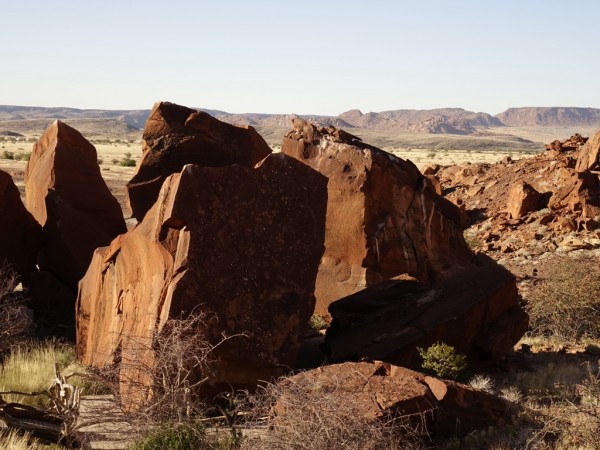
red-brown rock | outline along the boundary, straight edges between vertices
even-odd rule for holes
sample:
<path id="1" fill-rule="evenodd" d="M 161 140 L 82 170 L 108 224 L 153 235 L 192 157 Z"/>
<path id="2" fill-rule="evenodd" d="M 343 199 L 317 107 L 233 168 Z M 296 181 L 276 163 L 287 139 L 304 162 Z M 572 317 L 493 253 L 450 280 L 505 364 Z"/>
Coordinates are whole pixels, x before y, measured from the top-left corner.
<path id="1" fill-rule="evenodd" d="M 587 170 L 593 170 L 597 171 L 600 167 L 600 132 L 598 132 L 588 140 L 579 153 L 576 165 L 576 170 L 579 172 L 583 172 Z"/>
<path id="2" fill-rule="evenodd" d="M 203 112 L 166 102 L 155 103 L 143 133 L 143 154 L 133 177 L 127 185 L 128 201 L 133 217 L 141 220 L 154 203 L 165 179 L 171 174 L 180 172 L 184 165 L 191 164 L 208 167 L 218 167 L 236 164 L 252 167 L 271 153 L 271 149 L 261 136 L 251 126 L 239 127 L 218 120 Z"/>
<path id="3" fill-rule="evenodd" d="M 528 213 L 539 209 L 541 205 L 542 195 L 526 182 L 516 182 L 510 189 L 508 193 L 508 198 L 506 210 L 510 215 L 512 219 L 520 219 Z"/>
<path id="4" fill-rule="evenodd" d="M 422 426 L 421 431 L 425 431 L 434 436 L 463 435 L 472 430 L 505 423 L 509 421 L 513 413 L 509 404 L 505 401 L 488 393 L 474 389 L 456 382 L 434 378 L 405 368 L 376 361 L 348 363 L 330 365 L 297 374 L 283 381 L 280 390 L 284 396 L 288 391 L 286 383 L 293 387 L 297 396 L 305 389 L 306 401 L 316 403 L 325 396 L 329 397 L 330 402 L 336 405 L 336 409 L 352 414 L 367 421 L 386 420 L 392 417 L 405 416 L 413 420 L 413 425 Z M 288 412 L 285 399 L 280 399 L 273 409 L 276 421 L 285 422 L 286 416 L 294 411 Z"/>
<path id="5" fill-rule="evenodd" d="M 210 382 L 211 386 L 253 386 L 258 381 L 281 375 L 294 365 L 303 332 L 314 308 L 314 286 L 318 265 L 323 252 L 326 205 L 326 178 L 293 158 L 280 154 L 269 156 L 253 169 L 240 165 L 216 168 L 187 165 L 180 173 L 167 177 L 156 203 L 137 227 L 113 241 L 110 247 L 98 249 L 87 273 L 81 282 L 77 304 L 77 352 L 84 363 L 99 367 L 111 362 L 117 349 L 121 349 L 123 361 L 135 357 L 136 346 L 143 342 L 150 348 L 154 334 L 170 318 L 195 310 L 214 318 L 206 329 L 200 330 L 212 344 L 218 342 L 224 332 L 228 336 L 244 334 L 218 347 L 212 355 L 217 361 Z M 135 377 L 130 368 L 121 367 L 123 380 Z"/>
<path id="6" fill-rule="evenodd" d="M 37 253 L 41 244 L 41 227 L 24 206 L 21 200 L 19 191 L 9 174 L 0 170 L 0 266 L 7 264 L 21 276 L 26 275 L 35 269 Z"/>
<path id="7" fill-rule="evenodd" d="M 39 261 L 40 268 L 50 271 L 75 290 L 78 282 L 85 273 L 95 248 L 109 244 L 115 236 L 126 231 L 126 227 L 120 206 L 109 190 L 101 175 L 95 148 L 78 131 L 57 120 L 44 133 L 34 147 L 26 169 L 25 177 L 26 207 L 34 217 L 44 228 L 44 244 Z"/>
<path id="8" fill-rule="evenodd" d="M 424 286 L 416 281 L 386 281 L 330 304 L 329 310 L 333 320 L 325 338 L 324 351 L 332 361 L 356 360 L 365 357 L 418 369 L 421 360 L 415 347 L 426 348 L 436 342 L 441 341 L 453 346 L 472 360 L 496 359 L 509 351 L 527 330 L 528 316 L 520 307 L 514 276 L 500 265 L 490 262 L 485 265 L 466 269 L 449 280 L 432 288 Z"/>
<path id="9" fill-rule="evenodd" d="M 316 289 L 317 305 L 315 313 L 327 316 L 327 307 L 333 301 L 384 280 L 406 273 L 426 283 L 440 281 L 461 267 L 471 263 L 472 255 L 463 238 L 458 208 L 436 194 L 431 184 L 418 170 L 414 164 L 364 143 L 358 138 L 333 127 L 319 129 L 304 120 L 294 120 L 294 129 L 283 139 L 282 152 L 301 161 L 328 177 L 328 203 L 325 251 L 319 270 Z"/>
<path id="10" fill-rule="evenodd" d="M 561 187 L 558 191 L 554 192 L 548 203 L 549 208 L 557 210 L 566 208 L 571 211 L 575 211 L 579 213 L 581 218 L 600 218 L 600 190 L 598 184 L 598 177 L 588 171 L 583 172 L 572 172 L 565 174 Z"/>

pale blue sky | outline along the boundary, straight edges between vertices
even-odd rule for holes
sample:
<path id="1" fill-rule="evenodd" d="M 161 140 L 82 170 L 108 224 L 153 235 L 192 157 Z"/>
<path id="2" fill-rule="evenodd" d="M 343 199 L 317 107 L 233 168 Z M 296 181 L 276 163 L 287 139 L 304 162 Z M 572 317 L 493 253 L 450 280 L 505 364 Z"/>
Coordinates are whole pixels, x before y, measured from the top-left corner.
<path id="1" fill-rule="evenodd" d="M 331 1 L 217 0 L 207 1 L 101 0 L 3 0 L 0 19 L 0 104 L 118 109 L 150 108 L 154 101 L 167 100 L 186 105 L 236 112 L 309 113 L 334 115 L 354 107 L 366 111 L 412 108 L 423 109 L 452 106 L 495 114 L 513 106 L 581 106 L 600 107 L 600 25 L 600 3 L 595 0 L 465 0 Z"/>

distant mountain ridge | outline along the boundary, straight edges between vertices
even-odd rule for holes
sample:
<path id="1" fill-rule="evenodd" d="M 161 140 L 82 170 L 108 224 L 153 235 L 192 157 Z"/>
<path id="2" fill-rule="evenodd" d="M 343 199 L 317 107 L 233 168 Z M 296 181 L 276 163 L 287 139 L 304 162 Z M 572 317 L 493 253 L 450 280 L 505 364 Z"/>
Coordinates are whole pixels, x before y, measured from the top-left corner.
<path id="1" fill-rule="evenodd" d="M 359 110 L 350 110 L 336 116 L 256 113 L 234 114 L 218 110 L 201 109 L 221 120 L 238 125 L 250 125 L 263 130 L 289 129 L 293 119 L 301 117 L 322 126 L 332 125 L 339 128 L 357 128 L 369 130 L 392 132 L 409 132 L 439 134 L 472 135 L 486 129 L 508 126 L 517 127 L 533 126 L 538 127 L 571 126 L 600 126 L 600 109 L 573 107 L 528 107 L 526 108 L 510 108 L 504 112 L 493 116 L 487 113 L 469 111 L 459 108 L 443 108 L 427 110 L 404 109 L 363 113 Z M 30 133 L 43 131 L 51 121 L 58 119 L 66 121 L 90 135 L 124 134 L 131 136 L 138 134 L 143 128 L 150 113 L 150 109 L 132 110 L 81 109 L 64 107 L 37 107 L 0 105 L 0 132 Z"/>
<path id="2" fill-rule="evenodd" d="M 521 108 L 510 108 L 503 112 L 495 116 L 504 124 L 508 126 L 597 126 L 600 125 L 600 109 L 593 108 L 571 107 L 523 107 Z"/>

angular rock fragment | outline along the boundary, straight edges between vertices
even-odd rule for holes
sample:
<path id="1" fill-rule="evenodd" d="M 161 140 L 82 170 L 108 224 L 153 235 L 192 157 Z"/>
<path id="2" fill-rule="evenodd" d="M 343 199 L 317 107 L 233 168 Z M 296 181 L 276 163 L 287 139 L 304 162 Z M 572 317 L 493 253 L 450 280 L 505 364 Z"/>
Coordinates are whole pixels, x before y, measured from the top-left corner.
<path id="1" fill-rule="evenodd" d="M 592 170 L 596 171 L 600 169 L 600 163 L 599 159 L 600 155 L 600 131 L 599 131 L 587 141 L 585 145 L 581 149 L 577 158 L 576 169 L 579 172 L 583 172 L 587 170 Z"/>
<path id="2" fill-rule="evenodd" d="M 338 410 L 343 420 L 344 414 L 362 419 L 368 422 L 403 417 L 409 420 L 417 431 L 435 436 L 450 436 L 463 435 L 473 430 L 501 424 L 509 421 L 513 413 L 509 404 L 505 401 L 488 393 L 474 389 L 456 382 L 434 378 L 406 368 L 376 361 L 364 362 L 355 363 L 349 362 L 325 366 L 297 374 L 283 381 L 280 387 L 282 396 L 273 409 L 275 422 L 285 427 L 289 416 L 298 417 L 298 411 L 288 411 L 287 405 L 290 401 L 286 396 L 300 396 L 309 408 L 325 397 L 335 406 L 334 416 Z"/>
<path id="3" fill-rule="evenodd" d="M 333 301 L 384 280 L 406 273 L 426 283 L 440 281 L 461 267 L 471 263 L 472 255 L 463 238 L 458 208 L 438 195 L 430 182 L 418 170 L 414 164 L 364 143 L 358 138 L 333 127 L 319 129 L 304 120 L 294 120 L 294 129 L 283 139 L 282 152 L 303 162 L 328 177 L 328 198 L 325 252 L 319 270 L 315 295 L 317 299 L 316 313 L 326 316 L 329 304 Z"/>
<path id="4" fill-rule="evenodd" d="M 365 357 L 414 368 L 419 368 L 421 360 L 415 347 L 426 348 L 438 341 L 454 346 L 458 352 L 465 354 L 472 360 L 495 359 L 508 352 L 527 330 L 528 316 L 520 307 L 514 276 L 501 266 L 495 263 L 467 269 L 451 279 L 432 288 L 427 287 L 416 281 L 386 281 L 330 304 L 329 310 L 333 320 L 325 338 L 324 351 L 332 361 L 356 360 Z"/>
<path id="5" fill-rule="evenodd" d="M 203 112 L 166 102 L 161 102 L 155 104 L 146 124 L 143 135 L 143 154 L 133 177 L 127 185 L 128 201 L 133 216 L 140 221 L 155 202 L 162 185 L 167 176 L 180 172 L 184 165 L 189 164 L 211 167 L 219 167 L 237 164 L 252 167 L 271 153 L 271 149 L 261 136 L 251 126 L 239 127 L 218 120 Z"/>
<path id="6" fill-rule="evenodd" d="M 217 168 L 186 165 L 180 173 L 167 177 L 156 203 L 136 228 L 114 240 L 110 246 L 97 250 L 87 273 L 81 282 L 77 304 L 77 352 L 84 363 L 99 367 L 111 362 L 118 352 L 122 356 L 121 381 L 144 377 L 124 363 L 134 358 L 152 359 L 151 351 L 136 353 L 141 342 L 150 350 L 153 338 L 168 318 L 196 311 L 207 315 L 211 323 L 197 332 L 213 344 L 218 343 L 223 335 L 236 336 L 217 348 L 211 356 L 216 360 L 209 383 L 215 387 L 254 387 L 258 380 L 267 380 L 285 373 L 295 362 L 302 334 L 314 308 L 314 286 L 318 265 L 323 252 L 326 200 L 326 179 L 317 172 L 292 158 L 280 154 L 269 156 L 253 169 L 240 165 Z"/>
<path id="7" fill-rule="evenodd" d="M 24 206 L 21 200 L 19 191 L 9 174 L 0 170 L 0 267 L 4 264 L 8 265 L 22 277 L 35 270 L 37 253 L 41 244 L 41 227 Z"/>
<path id="8" fill-rule="evenodd" d="M 513 184 L 508 193 L 507 210 L 512 219 L 519 219 L 523 217 L 529 212 L 538 210 L 541 207 L 542 195 L 527 183 L 523 182 Z"/>

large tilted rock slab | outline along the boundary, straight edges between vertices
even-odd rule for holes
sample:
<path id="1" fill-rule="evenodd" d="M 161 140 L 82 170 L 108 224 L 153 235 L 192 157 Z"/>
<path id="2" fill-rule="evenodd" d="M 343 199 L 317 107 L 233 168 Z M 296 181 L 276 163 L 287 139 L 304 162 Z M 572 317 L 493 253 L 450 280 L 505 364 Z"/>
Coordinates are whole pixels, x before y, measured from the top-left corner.
<path id="1" fill-rule="evenodd" d="M 508 421 L 514 412 L 507 402 L 495 396 L 452 381 L 439 379 L 402 367 L 376 361 L 366 362 L 350 362 L 325 366 L 297 374 L 283 381 L 280 390 L 282 394 L 273 409 L 275 421 L 284 427 L 289 416 L 298 416 L 298 411 L 289 411 L 289 407 L 295 403 L 306 401 L 307 408 L 318 407 L 319 403 L 326 401 L 333 411 L 328 414 L 361 418 L 366 421 L 388 420 L 392 417 L 405 417 L 421 430 L 435 436 L 462 435 L 475 429 L 502 424 Z M 296 395 L 295 402 L 288 397 Z M 312 415 L 307 417 L 319 416 L 318 412 Z"/>
<path id="2" fill-rule="evenodd" d="M 251 126 L 239 127 L 222 122 L 206 113 L 167 102 L 160 102 L 155 104 L 146 124 L 142 137 L 143 154 L 133 177 L 127 185 L 128 201 L 133 217 L 141 220 L 154 203 L 166 177 L 181 170 L 185 164 L 196 164 L 200 166 L 218 167 L 239 164 L 251 167 L 271 153 L 271 149 L 261 136 Z"/>
<path id="3" fill-rule="evenodd" d="M 581 148 L 578 155 L 576 166 L 576 170 L 579 172 L 583 172 L 587 170 L 592 170 L 596 171 L 600 169 L 600 131 L 599 131 L 587 141 Z"/>
<path id="4" fill-rule="evenodd" d="M 439 341 L 453 346 L 473 361 L 498 358 L 510 350 L 527 330 L 528 316 L 520 307 L 519 298 L 513 275 L 501 266 L 491 262 L 486 265 L 467 269 L 451 279 L 432 288 L 424 286 L 416 281 L 404 280 L 390 280 L 366 289 L 331 304 L 329 309 L 333 319 L 331 326 L 327 331 L 324 346 L 325 353 L 334 361 L 356 360 L 365 357 L 416 368 L 420 367 L 421 359 L 415 347 L 426 348 Z"/>
<path id="5" fill-rule="evenodd" d="M 0 170 L 0 267 L 4 264 L 9 265 L 18 275 L 23 276 L 35 270 L 37 253 L 41 244 L 41 227 L 25 207 L 21 200 L 19 191 L 9 174 Z"/>
<path id="6" fill-rule="evenodd" d="M 40 267 L 53 273 L 61 280 L 75 290 L 78 282 L 85 273 L 96 248 L 108 245 L 117 235 L 127 230 L 120 206 L 109 190 L 100 173 L 95 147 L 90 143 L 75 129 L 59 121 L 55 121 L 44 133 L 34 147 L 26 169 L 25 177 L 26 207 L 34 217 L 44 228 L 44 246 L 40 255 L 39 263 Z"/>
<path id="7" fill-rule="evenodd" d="M 137 227 L 113 241 L 110 247 L 98 249 L 87 273 L 80 285 L 77 307 L 77 352 L 84 363 L 100 367 L 112 361 L 119 350 L 123 361 L 141 357 L 136 353 L 141 343 L 150 348 L 153 334 L 162 327 L 167 319 L 193 310 L 207 314 L 210 323 L 198 332 L 215 344 L 223 335 L 238 335 L 217 348 L 211 356 L 217 360 L 210 381 L 211 386 L 254 386 L 258 380 L 266 380 L 284 373 L 295 363 L 302 335 L 314 308 L 314 286 L 318 265 L 323 252 L 326 205 L 326 178 L 293 158 L 281 154 L 269 156 L 254 168 L 238 165 L 220 168 L 207 168 L 188 164 L 182 171 L 167 178 L 156 203 Z M 121 379 L 143 379 L 143 374 L 130 373 L 133 369 L 122 364 Z"/>
<path id="8" fill-rule="evenodd" d="M 463 238 L 458 208 L 435 193 L 434 189 L 412 162 L 403 160 L 375 147 L 369 146 L 350 134 L 332 127 L 319 129 L 304 120 L 294 120 L 294 129 L 283 139 L 282 152 L 295 158 L 314 168 L 328 178 L 328 205 L 326 231 L 326 250 L 320 266 L 315 295 L 317 299 L 316 314 L 327 315 L 327 307 L 331 302 L 384 280 L 406 273 L 426 283 L 433 283 L 445 278 L 462 266 L 471 264 L 472 255 Z"/>

